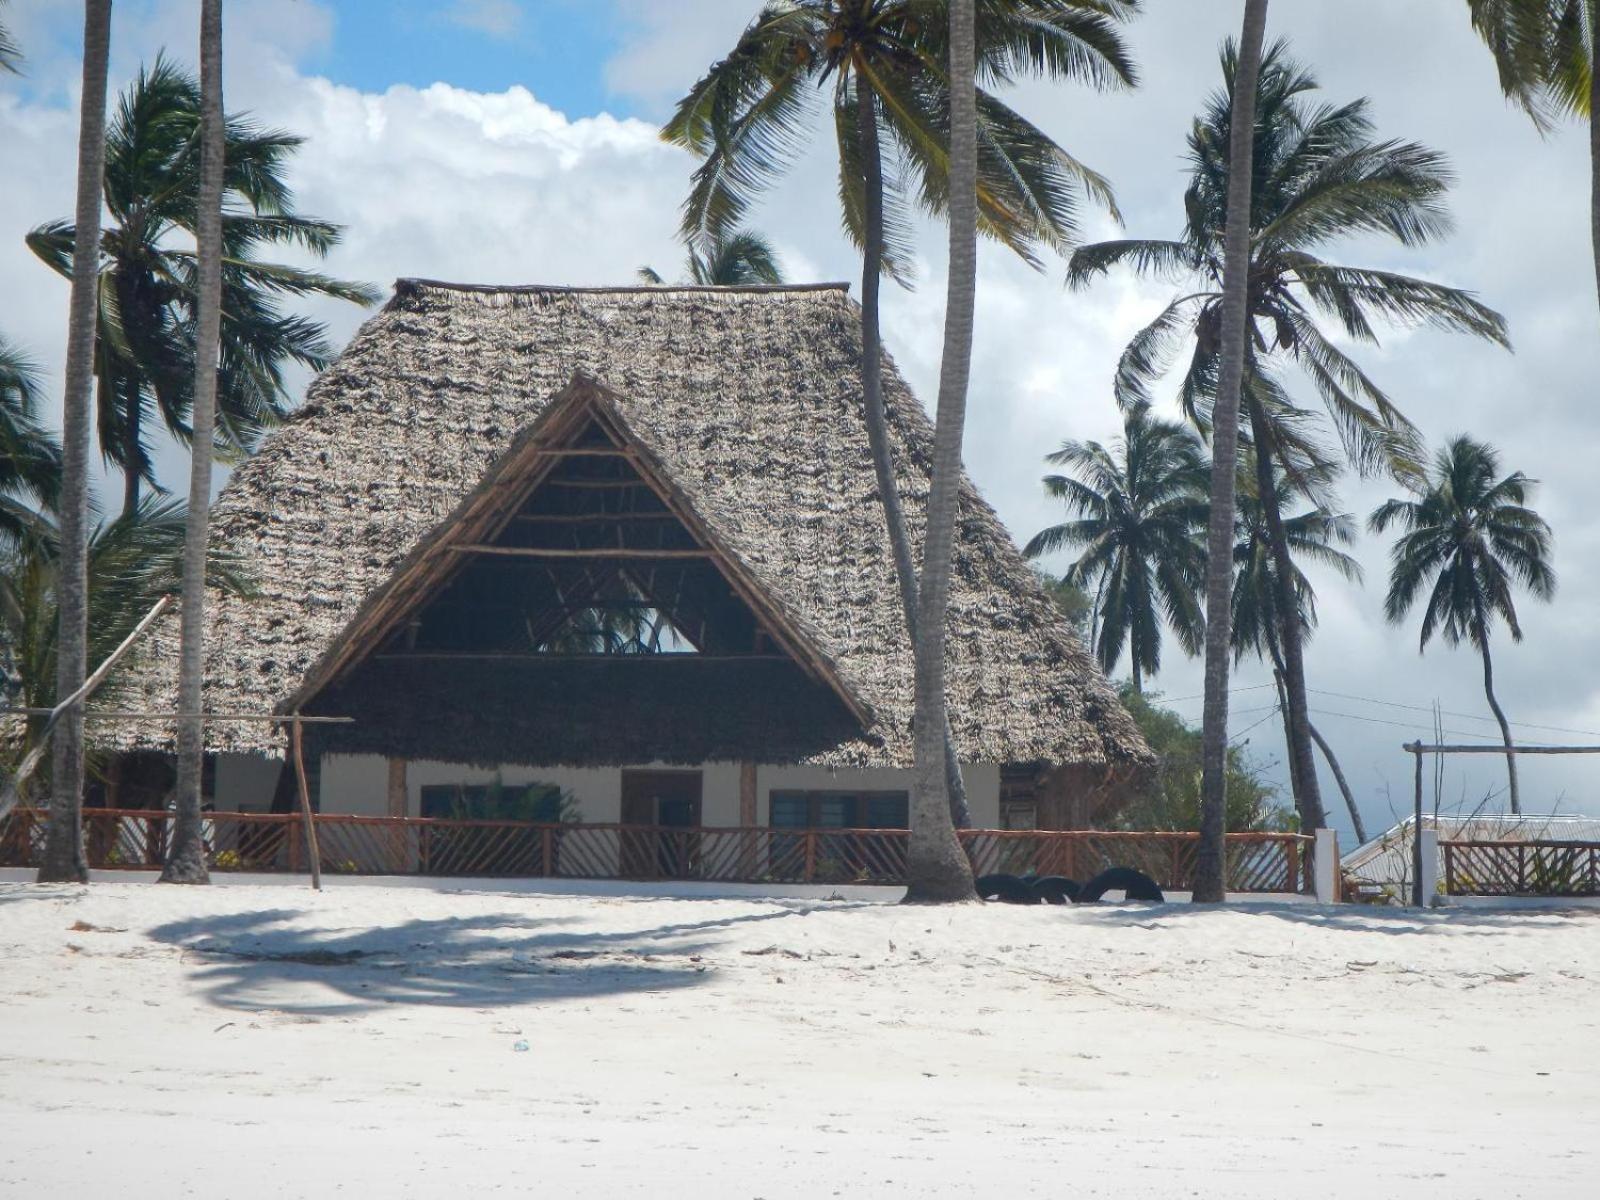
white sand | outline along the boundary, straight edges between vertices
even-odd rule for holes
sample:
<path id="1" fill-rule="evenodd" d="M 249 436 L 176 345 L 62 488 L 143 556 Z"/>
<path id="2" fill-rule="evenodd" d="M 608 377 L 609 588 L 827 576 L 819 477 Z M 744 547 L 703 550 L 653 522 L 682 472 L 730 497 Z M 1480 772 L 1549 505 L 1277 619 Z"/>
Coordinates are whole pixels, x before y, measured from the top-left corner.
<path id="1" fill-rule="evenodd" d="M 100 882 L 89 889 L 0 883 L 0 1195 L 253 1198 L 554 1196 L 739 1198 L 983 1196 L 1226 1197 L 1596 1197 L 1600 1183 L 1600 912 L 1407 914 L 1285 905 L 1198 912 L 1186 906 L 923 910 L 849 902 L 610 898 L 439 892 L 415 888 L 164 887 Z M 311 965 L 274 956 L 360 951 L 340 965 Z"/>

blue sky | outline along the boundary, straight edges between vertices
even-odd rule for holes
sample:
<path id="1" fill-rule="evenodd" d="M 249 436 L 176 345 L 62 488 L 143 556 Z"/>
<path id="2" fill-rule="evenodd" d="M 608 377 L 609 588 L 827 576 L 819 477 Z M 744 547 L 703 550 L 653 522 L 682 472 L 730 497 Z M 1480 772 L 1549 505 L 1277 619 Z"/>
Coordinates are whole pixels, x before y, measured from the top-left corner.
<path id="1" fill-rule="evenodd" d="M 479 91 L 498 92 L 517 84 L 536 87 L 539 98 L 573 117 L 609 111 L 618 116 L 634 115 L 626 98 L 612 94 L 599 67 L 617 52 L 620 17 L 606 0 L 385 0 L 385 19 L 371 19 L 376 0 L 323 0 L 334 19 L 333 38 L 326 50 L 306 56 L 304 68 L 369 92 L 379 92 L 396 83 L 421 86 L 440 81 Z"/>

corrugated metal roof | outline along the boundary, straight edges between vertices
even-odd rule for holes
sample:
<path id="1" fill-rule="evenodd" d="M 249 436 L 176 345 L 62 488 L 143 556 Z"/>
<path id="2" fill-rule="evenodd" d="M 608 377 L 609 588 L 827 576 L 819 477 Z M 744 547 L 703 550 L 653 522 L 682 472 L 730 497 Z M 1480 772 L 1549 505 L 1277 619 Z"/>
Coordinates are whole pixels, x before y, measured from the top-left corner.
<path id="1" fill-rule="evenodd" d="M 1437 829 L 1440 841 L 1510 840 L 1531 841 L 1600 841 L 1600 818 L 1565 814 L 1526 814 L 1521 816 L 1483 815 L 1469 817 L 1423 816 L 1423 827 Z M 1368 883 L 1386 885 L 1408 884 L 1411 878 L 1413 818 L 1407 818 L 1384 833 L 1341 858 L 1341 866 L 1346 876 Z M 1443 872 L 1442 854 L 1438 869 Z"/>

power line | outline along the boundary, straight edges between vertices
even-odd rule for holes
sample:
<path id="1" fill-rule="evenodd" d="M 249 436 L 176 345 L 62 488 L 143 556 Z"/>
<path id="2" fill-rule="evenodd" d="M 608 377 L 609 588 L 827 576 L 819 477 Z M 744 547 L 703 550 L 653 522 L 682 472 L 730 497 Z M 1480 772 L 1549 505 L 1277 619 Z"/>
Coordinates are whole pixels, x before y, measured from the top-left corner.
<path id="1" fill-rule="evenodd" d="M 1280 710 L 1279 705 L 1272 705 L 1265 715 L 1243 730 L 1229 738 L 1229 743 L 1234 744 L 1258 727 L 1273 718 Z"/>
<path id="2" fill-rule="evenodd" d="M 1433 708 L 1308 687 L 1307 691 L 1315 694 L 1421 712 L 1435 713 Z M 1543 725 L 1529 722 L 1513 721 L 1508 723 L 1518 728 L 1577 734 L 1587 736 L 1600 737 L 1599 731 Z M 1437 713 L 1458 718 L 1488 723 L 1495 719 L 1491 717 L 1439 709 Z"/>

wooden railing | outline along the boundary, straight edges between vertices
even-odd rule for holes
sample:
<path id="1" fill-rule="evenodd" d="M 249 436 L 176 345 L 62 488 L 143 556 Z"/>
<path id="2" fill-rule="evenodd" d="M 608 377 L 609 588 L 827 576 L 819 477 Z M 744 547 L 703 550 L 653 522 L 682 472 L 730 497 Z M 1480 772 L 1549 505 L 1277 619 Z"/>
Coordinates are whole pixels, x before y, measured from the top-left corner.
<path id="1" fill-rule="evenodd" d="M 1584 897 L 1600 896 L 1600 842 L 1568 841 L 1441 841 L 1445 894 L 1463 896 L 1529 896 Z"/>
<path id="2" fill-rule="evenodd" d="M 896 884 L 904 879 L 908 833 L 903 830 L 648 827 L 612 824 L 540 824 L 318 814 L 316 820 L 321 869 L 326 874 L 708 881 L 712 882 Z M 1135 866 L 1167 890 L 1186 890 L 1191 883 L 1198 838 L 1194 833 L 963 830 L 959 835 L 977 873 L 1060 874 L 1083 881 L 1111 866 Z M 300 817 L 294 814 L 245 814 L 216 812 L 203 819 L 210 867 L 215 872 L 299 873 L 309 869 Z M 85 809 L 85 849 L 92 869 L 152 869 L 162 863 L 172 817 L 163 811 Z M 1227 888 L 1241 892 L 1300 892 L 1310 888 L 1309 838 L 1288 834 L 1230 834 L 1227 843 Z M 43 847 L 44 813 L 21 808 L 0 824 L 0 866 L 36 866 Z"/>

